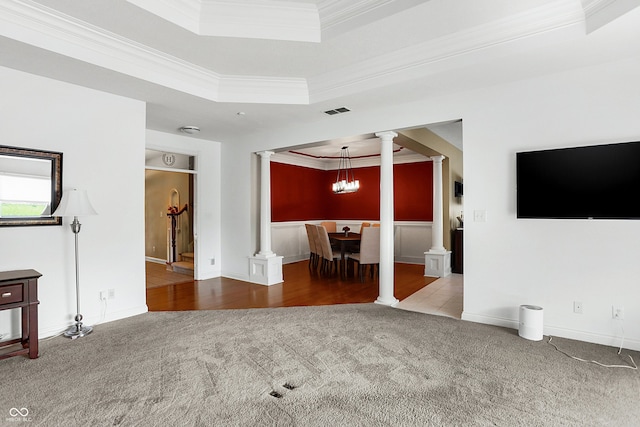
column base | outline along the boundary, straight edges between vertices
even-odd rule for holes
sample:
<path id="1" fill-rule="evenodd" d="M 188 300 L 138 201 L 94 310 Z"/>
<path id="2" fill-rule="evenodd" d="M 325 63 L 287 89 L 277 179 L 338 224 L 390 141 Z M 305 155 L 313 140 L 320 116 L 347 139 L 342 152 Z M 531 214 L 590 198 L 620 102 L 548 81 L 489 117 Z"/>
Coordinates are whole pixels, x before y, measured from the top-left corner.
<path id="1" fill-rule="evenodd" d="M 249 274 L 249 278 L 252 283 L 255 283 L 269 286 L 283 282 L 282 265 L 283 257 L 274 255 L 266 257 L 258 254 L 258 255 L 249 258 L 249 266 L 250 270 Z"/>
<path id="2" fill-rule="evenodd" d="M 424 275 L 430 277 L 445 277 L 451 274 L 451 251 L 446 251 L 441 251 L 433 252 L 431 251 L 425 252 L 425 271 Z"/>
<path id="3" fill-rule="evenodd" d="M 394 306 L 399 303 L 399 300 L 394 297 L 392 297 L 389 299 L 381 299 L 381 297 L 379 297 L 373 302 L 376 304 L 384 305 L 393 307 Z"/>

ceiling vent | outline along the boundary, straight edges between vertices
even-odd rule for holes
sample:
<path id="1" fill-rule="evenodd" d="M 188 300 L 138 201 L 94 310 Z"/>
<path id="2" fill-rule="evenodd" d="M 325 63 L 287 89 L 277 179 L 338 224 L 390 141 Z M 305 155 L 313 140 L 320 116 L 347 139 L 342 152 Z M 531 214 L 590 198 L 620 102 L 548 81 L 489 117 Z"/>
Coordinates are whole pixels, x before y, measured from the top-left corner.
<path id="1" fill-rule="evenodd" d="M 351 111 L 351 110 L 346 107 L 341 107 L 330 110 L 324 111 L 325 114 L 330 115 L 334 115 Z"/>

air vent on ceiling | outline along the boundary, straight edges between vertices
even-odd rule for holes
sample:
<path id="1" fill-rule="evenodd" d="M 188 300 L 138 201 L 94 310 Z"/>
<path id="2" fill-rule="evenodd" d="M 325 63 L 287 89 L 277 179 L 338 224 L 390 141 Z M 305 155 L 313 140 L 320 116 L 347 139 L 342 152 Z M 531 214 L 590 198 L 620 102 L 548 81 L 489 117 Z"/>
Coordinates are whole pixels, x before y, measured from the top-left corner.
<path id="1" fill-rule="evenodd" d="M 324 111 L 325 114 L 330 115 L 334 115 L 351 111 L 351 110 L 346 107 L 341 107 L 330 110 Z"/>

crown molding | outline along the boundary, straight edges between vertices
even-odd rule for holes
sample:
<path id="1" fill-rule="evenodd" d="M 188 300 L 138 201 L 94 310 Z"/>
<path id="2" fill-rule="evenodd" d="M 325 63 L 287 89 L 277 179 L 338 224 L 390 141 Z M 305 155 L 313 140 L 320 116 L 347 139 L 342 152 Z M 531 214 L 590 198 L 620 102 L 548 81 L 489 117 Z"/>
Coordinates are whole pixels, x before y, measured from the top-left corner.
<path id="1" fill-rule="evenodd" d="M 252 38 L 309 42 L 320 42 L 320 20 L 317 6 L 312 3 L 298 2 L 283 0 L 246 0 L 242 1 L 216 0 L 126 0 L 129 2 L 185 29 L 199 35 L 210 36 Z"/>
<path id="2" fill-rule="evenodd" d="M 275 162 L 321 170 L 329 171 L 329 170 L 338 170 L 339 158 L 334 159 L 318 158 L 298 155 L 288 152 L 278 152 L 271 157 L 271 161 Z M 393 164 L 401 164 L 423 162 L 433 160 L 431 158 L 417 153 L 410 153 L 412 154 L 394 155 L 393 160 Z M 351 158 L 351 165 L 354 169 L 375 166 L 380 166 L 380 155 L 360 158 Z"/>
<path id="3" fill-rule="evenodd" d="M 359 17 L 375 9 L 394 3 L 394 0 L 357 0 L 346 6 L 343 0 L 319 0 L 318 7 L 320 13 L 320 17 L 323 30 L 329 29 Z"/>
<path id="4" fill-rule="evenodd" d="M 487 50 L 539 35 L 545 35 L 554 31 L 564 29 L 584 22 L 584 11 L 572 0 L 561 0 L 505 18 L 420 43 L 319 75 L 308 80 L 312 104 L 359 91 L 374 89 L 381 85 L 396 81 L 404 81 L 445 69 L 454 68 L 461 63 L 465 64 L 470 54 L 481 53 L 485 54 Z"/>
<path id="5" fill-rule="evenodd" d="M 323 39 L 335 36 L 346 32 L 358 27 L 363 26 L 425 2 L 422 0 L 351 0 L 349 3 L 342 0 L 318 0 L 318 7 Z"/>
<path id="6" fill-rule="evenodd" d="M 284 151 L 286 152 L 278 152 L 274 154 L 271 158 L 272 162 L 280 163 L 320 170 L 328 170 L 326 162 L 320 159 L 310 157 L 295 155 L 291 153 Z"/>
<path id="7" fill-rule="evenodd" d="M 0 35 L 53 52 L 166 87 L 213 101 L 296 104 L 307 104 L 309 99 L 306 81 L 300 78 L 249 76 L 243 77 L 222 75 L 92 25 L 29 0 L 3 0 L 0 4 Z"/>
<path id="8" fill-rule="evenodd" d="M 158 16 L 183 28 L 194 33 L 199 34 L 200 26 L 201 4 L 201 0 L 126 0 L 127 2 Z"/>
<path id="9" fill-rule="evenodd" d="M 640 5 L 637 0 L 582 0 L 586 23 L 586 29 L 588 34 L 602 27 Z"/>

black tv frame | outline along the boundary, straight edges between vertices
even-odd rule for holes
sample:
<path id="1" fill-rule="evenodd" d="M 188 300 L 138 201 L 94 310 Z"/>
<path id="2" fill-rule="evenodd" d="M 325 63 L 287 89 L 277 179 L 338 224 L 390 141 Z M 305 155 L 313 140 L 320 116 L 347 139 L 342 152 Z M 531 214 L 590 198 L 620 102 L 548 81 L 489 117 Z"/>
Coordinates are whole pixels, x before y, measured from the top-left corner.
<path id="1" fill-rule="evenodd" d="M 640 209 L 637 195 L 640 191 L 640 141 L 521 152 L 516 153 L 516 218 L 569 219 L 640 219 Z"/>

